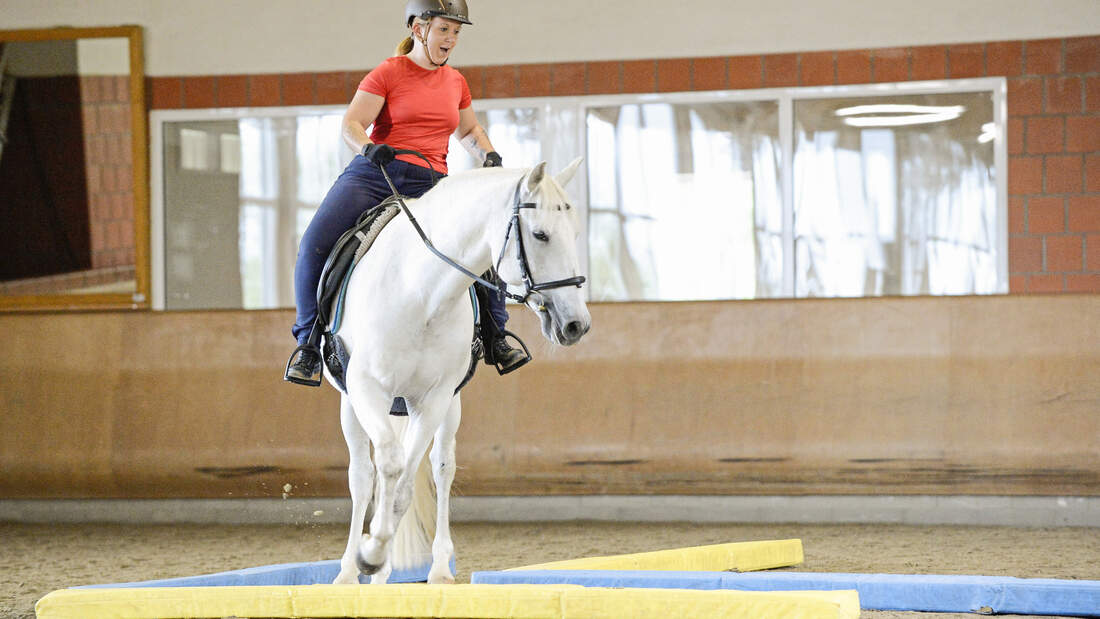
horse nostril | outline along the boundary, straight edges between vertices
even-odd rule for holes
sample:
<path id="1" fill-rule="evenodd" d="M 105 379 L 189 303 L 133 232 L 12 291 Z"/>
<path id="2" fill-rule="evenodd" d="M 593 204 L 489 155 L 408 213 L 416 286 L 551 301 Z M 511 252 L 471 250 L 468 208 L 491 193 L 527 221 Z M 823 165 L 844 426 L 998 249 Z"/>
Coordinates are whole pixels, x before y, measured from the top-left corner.
<path id="1" fill-rule="evenodd" d="M 580 321 L 571 321 L 565 325 L 564 334 L 571 340 L 581 337 L 584 333 L 584 328 Z"/>

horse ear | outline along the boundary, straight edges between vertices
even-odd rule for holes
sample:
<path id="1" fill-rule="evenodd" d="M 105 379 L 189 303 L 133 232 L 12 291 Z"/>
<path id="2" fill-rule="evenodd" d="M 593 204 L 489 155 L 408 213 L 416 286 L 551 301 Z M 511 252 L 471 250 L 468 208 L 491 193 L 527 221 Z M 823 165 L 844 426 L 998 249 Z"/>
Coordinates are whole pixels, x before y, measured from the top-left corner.
<path id="1" fill-rule="evenodd" d="M 547 163 L 544 161 L 536 165 L 529 173 L 527 179 L 527 188 L 528 192 L 534 192 L 539 183 L 544 179 Z"/>
<path id="2" fill-rule="evenodd" d="M 555 177 L 555 179 L 560 187 L 564 187 L 571 181 L 583 160 L 583 157 L 578 157 Z"/>

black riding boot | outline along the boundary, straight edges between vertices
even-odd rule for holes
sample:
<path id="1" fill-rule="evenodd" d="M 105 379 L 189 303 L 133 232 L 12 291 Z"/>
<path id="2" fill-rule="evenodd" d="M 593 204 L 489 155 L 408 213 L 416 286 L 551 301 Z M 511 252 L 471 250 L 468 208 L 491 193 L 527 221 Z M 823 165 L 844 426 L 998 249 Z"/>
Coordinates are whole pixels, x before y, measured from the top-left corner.
<path id="1" fill-rule="evenodd" d="M 492 355 L 495 360 L 499 373 L 503 375 L 517 369 L 531 360 L 531 357 L 521 349 L 513 348 L 506 340 L 503 334 L 498 334 L 494 339 L 491 346 L 492 350 Z"/>
<path id="2" fill-rule="evenodd" d="M 316 375 L 320 373 L 321 358 L 318 350 L 314 347 L 302 346 L 297 349 L 285 372 L 284 380 L 298 384 L 310 386 L 320 386 L 320 377 Z"/>

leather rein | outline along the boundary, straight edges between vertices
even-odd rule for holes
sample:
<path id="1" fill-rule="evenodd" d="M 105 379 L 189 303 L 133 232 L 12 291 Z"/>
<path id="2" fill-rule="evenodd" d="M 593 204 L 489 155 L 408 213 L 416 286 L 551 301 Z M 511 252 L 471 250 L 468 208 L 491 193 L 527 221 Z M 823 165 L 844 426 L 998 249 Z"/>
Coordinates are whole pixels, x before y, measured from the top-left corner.
<path id="1" fill-rule="evenodd" d="M 539 283 L 534 280 L 528 261 L 520 223 L 520 209 L 536 209 L 536 202 L 524 202 L 520 200 L 523 178 L 517 183 L 514 193 L 512 213 L 503 244 L 493 272 L 498 272 L 514 228 L 517 247 L 517 260 L 525 290 L 522 295 L 510 292 L 507 288 L 507 284 L 498 277 L 496 282 L 491 282 L 475 274 L 440 251 L 433 245 L 418 223 L 390 178 L 384 166 L 378 165 L 397 202 L 428 249 L 445 263 L 484 286 L 519 303 L 525 304 L 534 292 L 570 286 L 581 287 L 586 280 L 585 276 L 579 276 Z M 395 154 L 407 154 L 417 156 L 426 162 L 434 175 L 436 171 L 424 155 L 414 150 L 400 149 L 394 150 Z"/>

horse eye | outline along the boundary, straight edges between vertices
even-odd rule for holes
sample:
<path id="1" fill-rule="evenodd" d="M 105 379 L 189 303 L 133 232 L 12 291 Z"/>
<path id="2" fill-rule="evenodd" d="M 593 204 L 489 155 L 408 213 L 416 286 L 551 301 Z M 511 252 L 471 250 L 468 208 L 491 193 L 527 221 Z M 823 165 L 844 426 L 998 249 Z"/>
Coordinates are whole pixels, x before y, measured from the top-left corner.
<path id="1" fill-rule="evenodd" d="M 545 232 L 541 231 L 535 231 L 532 236 L 537 240 L 544 242 L 549 242 L 549 236 Z"/>

